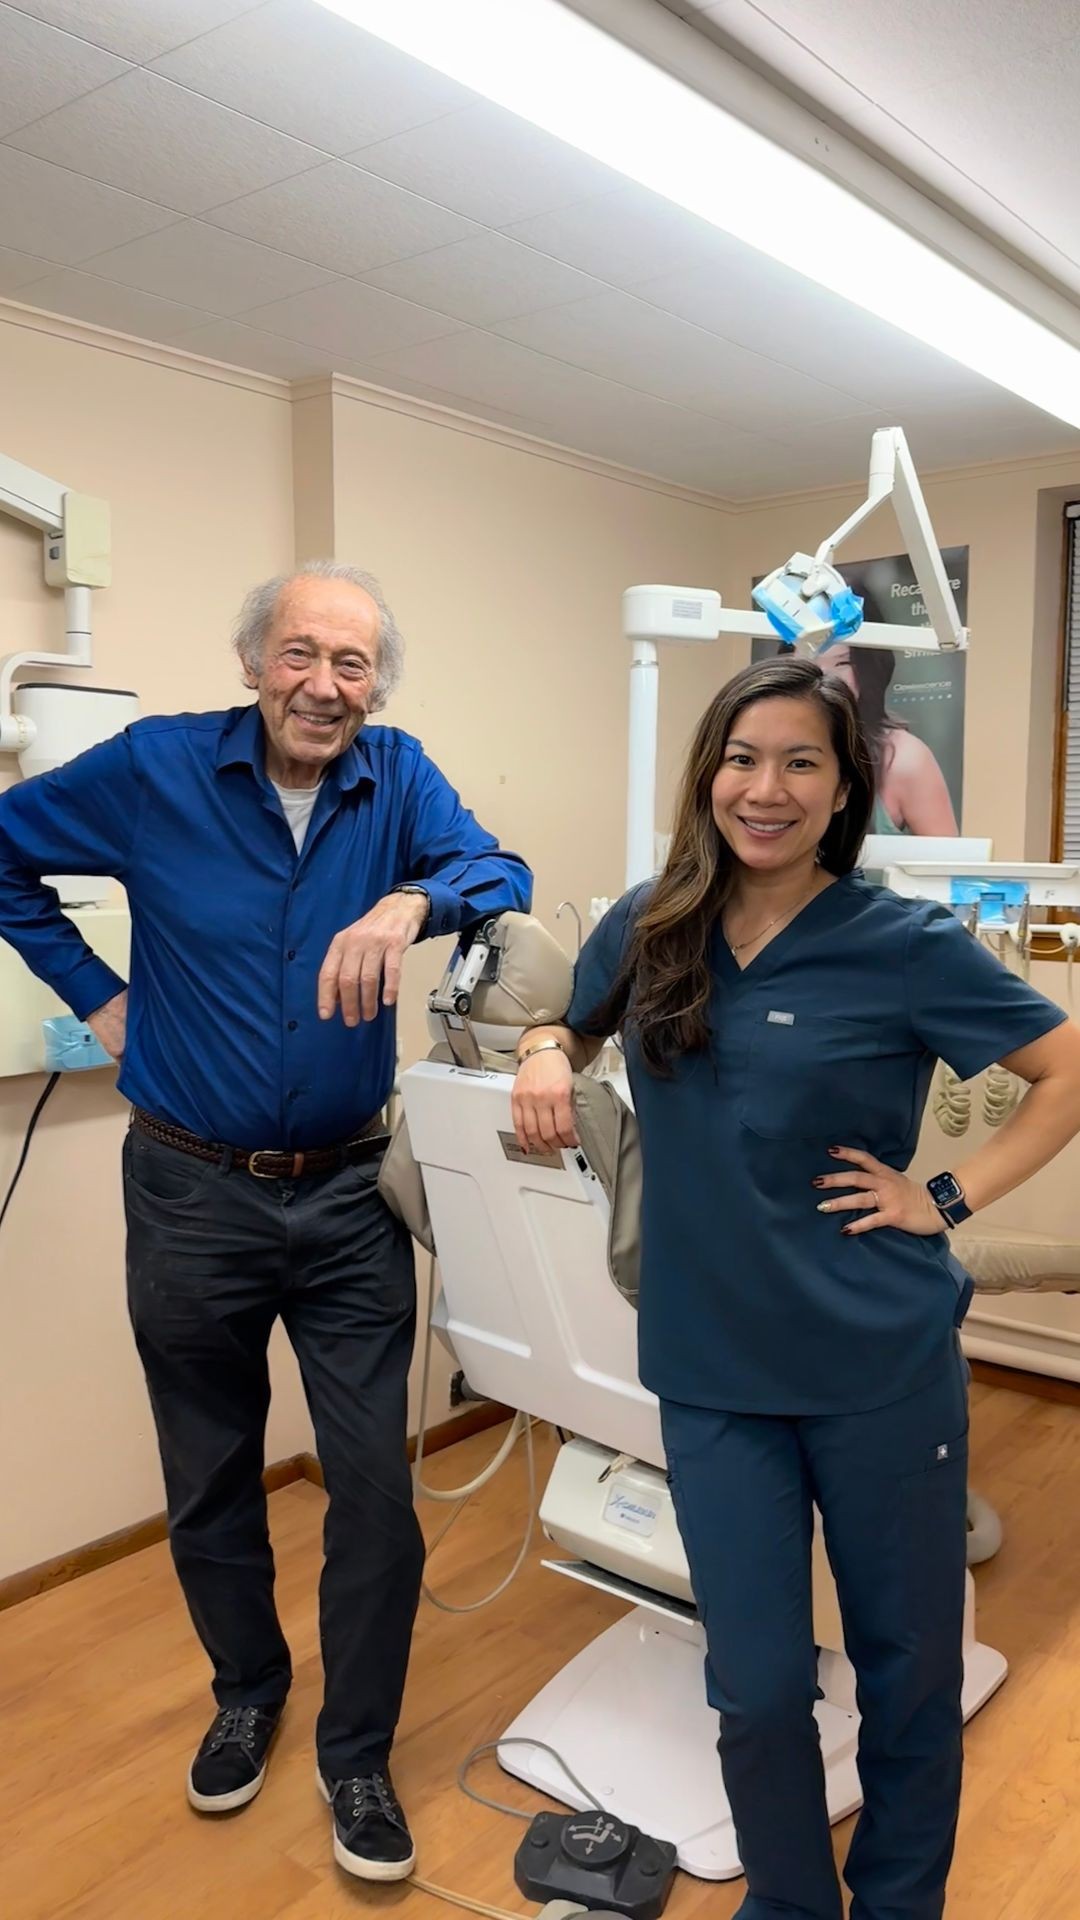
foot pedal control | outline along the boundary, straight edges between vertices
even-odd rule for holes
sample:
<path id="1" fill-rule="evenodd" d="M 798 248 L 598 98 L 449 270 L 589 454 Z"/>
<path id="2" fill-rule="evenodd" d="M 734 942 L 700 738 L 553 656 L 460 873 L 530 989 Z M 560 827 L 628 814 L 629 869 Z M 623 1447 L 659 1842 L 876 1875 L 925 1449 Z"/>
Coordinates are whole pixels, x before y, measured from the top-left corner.
<path id="1" fill-rule="evenodd" d="M 602 1811 L 592 1810 L 568 1816 L 544 1812 L 534 1818 L 514 1860 L 515 1883 L 525 1897 L 540 1904 L 563 1898 L 591 1910 L 624 1916 L 624 1920 L 658 1920 L 667 1902 L 676 1869 L 677 1850 L 673 1844 L 660 1841 Z"/>

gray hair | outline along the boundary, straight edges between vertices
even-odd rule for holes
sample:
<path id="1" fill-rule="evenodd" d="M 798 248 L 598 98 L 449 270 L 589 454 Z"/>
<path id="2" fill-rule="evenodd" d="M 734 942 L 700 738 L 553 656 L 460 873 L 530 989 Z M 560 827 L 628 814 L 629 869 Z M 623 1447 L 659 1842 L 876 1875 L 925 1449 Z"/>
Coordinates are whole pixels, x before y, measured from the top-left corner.
<path id="1" fill-rule="evenodd" d="M 283 590 L 295 581 L 308 578 L 344 581 L 363 590 L 374 602 L 379 614 L 379 641 L 377 671 L 369 711 L 378 712 L 384 707 L 401 680 L 404 664 L 404 640 L 379 584 L 372 575 L 351 565 L 324 558 L 305 562 L 288 573 L 278 575 L 254 587 L 245 598 L 234 629 L 233 644 L 244 666 L 256 676 L 262 669 L 264 644 Z"/>

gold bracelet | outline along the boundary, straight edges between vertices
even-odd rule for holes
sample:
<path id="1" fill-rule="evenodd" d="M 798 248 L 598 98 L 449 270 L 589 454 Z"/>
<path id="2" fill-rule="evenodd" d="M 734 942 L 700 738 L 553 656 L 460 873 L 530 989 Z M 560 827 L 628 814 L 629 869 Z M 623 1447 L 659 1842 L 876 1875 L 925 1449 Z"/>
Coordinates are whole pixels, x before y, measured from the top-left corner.
<path id="1" fill-rule="evenodd" d="M 545 1050 L 558 1050 L 568 1058 L 567 1050 L 559 1039 L 549 1038 L 539 1042 L 534 1046 L 517 1055 L 517 1065 L 519 1069 L 533 1055 Z"/>

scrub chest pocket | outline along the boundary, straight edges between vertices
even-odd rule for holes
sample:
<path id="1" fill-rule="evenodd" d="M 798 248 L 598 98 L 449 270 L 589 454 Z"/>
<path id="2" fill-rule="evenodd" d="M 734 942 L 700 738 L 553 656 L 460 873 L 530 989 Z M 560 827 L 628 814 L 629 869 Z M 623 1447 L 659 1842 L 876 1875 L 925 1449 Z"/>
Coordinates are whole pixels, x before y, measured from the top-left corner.
<path id="1" fill-rule="evenodd" d="M 869 1140 L 881 1129 L 867 1098 L 873 1067 L 881 1052 L 881 1030 L 870 1024 L 831 1015 L 809 1016 L 765 1009 L 754 1021 L 749 1044 L 740 1112 L 741 1123 L 756 1136 L 770 1140 L 802 1139 L 837 1145 Z"/>

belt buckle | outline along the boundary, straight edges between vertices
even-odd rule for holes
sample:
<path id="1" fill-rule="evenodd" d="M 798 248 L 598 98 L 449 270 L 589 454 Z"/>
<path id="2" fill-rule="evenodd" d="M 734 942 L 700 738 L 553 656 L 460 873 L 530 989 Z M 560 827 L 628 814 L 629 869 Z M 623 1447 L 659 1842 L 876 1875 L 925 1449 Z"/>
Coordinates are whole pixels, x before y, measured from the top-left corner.
<path id="1" fill-rule="evenodd" d="M 276 1171 L 266 1171 L 260 1168 L 255 1163 L 262 1159 L 269 1158 L 280 1159 L 280 1153 L 276 1150 L 257 1150 L 248 1155 L 247 1166 L 247 1171 L 253 1177 L 266 1180 L 274 1179 L 280 1177 Z"/>

